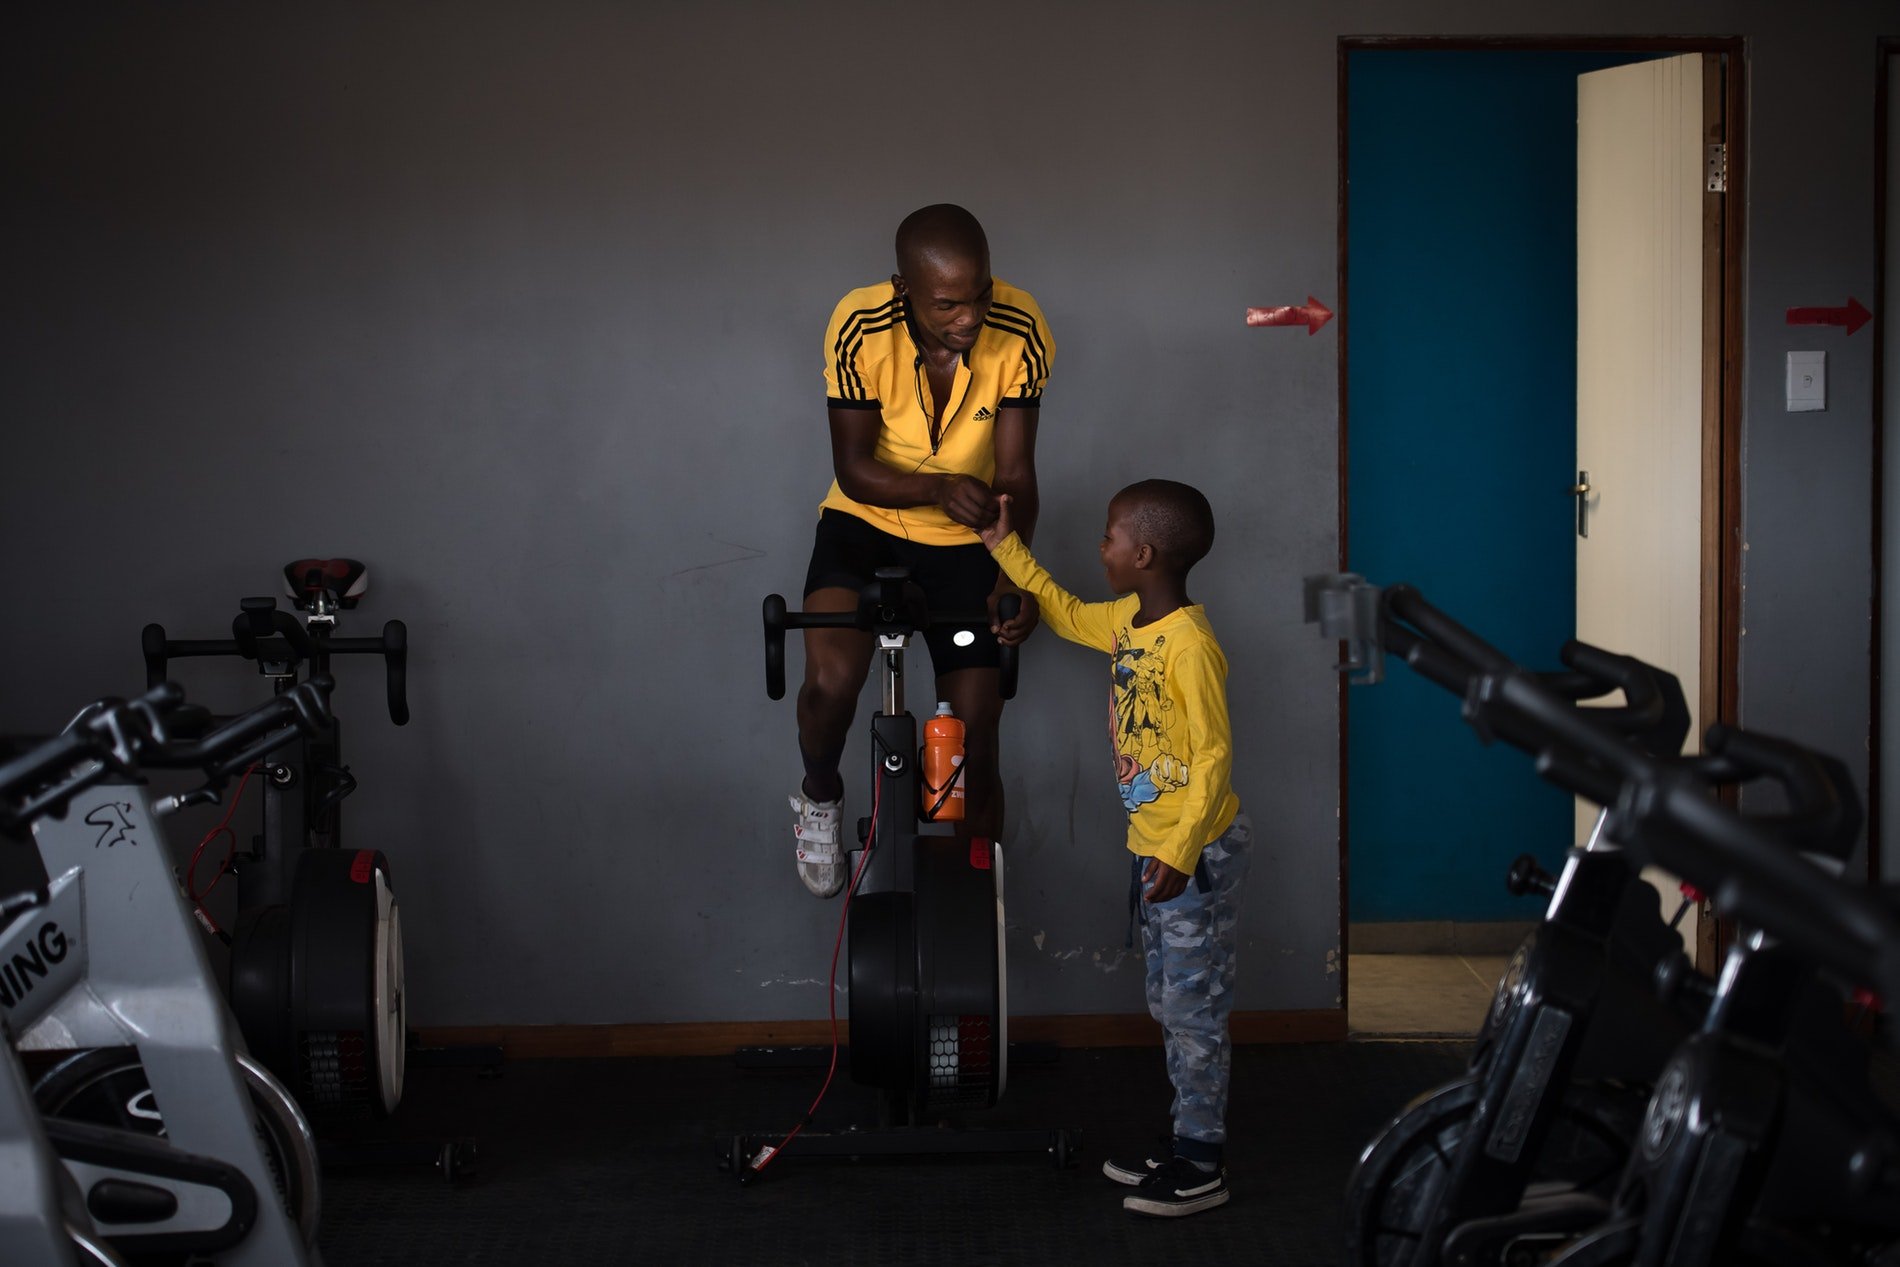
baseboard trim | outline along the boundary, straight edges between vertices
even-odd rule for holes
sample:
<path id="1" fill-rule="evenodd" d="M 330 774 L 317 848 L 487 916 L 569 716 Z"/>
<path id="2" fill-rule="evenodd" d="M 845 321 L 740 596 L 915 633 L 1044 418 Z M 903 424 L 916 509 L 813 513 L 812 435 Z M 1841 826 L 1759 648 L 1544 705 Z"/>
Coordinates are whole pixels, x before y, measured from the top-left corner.
<path id="1" fill-rule="evenodd" d="M 1349 954 L 1462 954 L 1507 955 L 1513 952 L 1531 930 L 1537 927 L 1536 921 L 1368 921 L 1351 923 L 1348 927 Z"/>
<path id="2" fill-rule="evenodd" d="M 670 1057 L 728 1055 L 741 1047 L 830 1046 L 832 1030 L 826 1021 L 589 1025 L 499 1025 L 420 1028 L 416 1035 L 425 1046 L 497 1045 L 509 1059 Z M 1050 1042 L 1065 1047 L 1160 1046 L 1160 1027 L 1145 1013 L 1011 1017 L 1011 1041 Z M 1344 1009 L 1235 1012 L 1230 1019 L 1230 1034 L 1236 1044 L 1343 1042 L 1348 1034 Z M 841 1043 L 848 1037 L 843 1020 L 838 1031 Z"/>

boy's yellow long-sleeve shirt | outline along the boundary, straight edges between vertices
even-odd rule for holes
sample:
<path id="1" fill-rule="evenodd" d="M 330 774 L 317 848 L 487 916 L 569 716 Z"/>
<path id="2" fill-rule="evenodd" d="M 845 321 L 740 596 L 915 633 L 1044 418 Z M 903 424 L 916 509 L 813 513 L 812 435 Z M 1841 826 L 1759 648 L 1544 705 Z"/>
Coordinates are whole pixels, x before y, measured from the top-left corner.
<path id="1" fill-rule="evenodd" d="M 1133 624 L 1141 600 L 1132 594 L 1111 602 L 1085 603 L 1066 591 L 1037 563 L 1020 537 L 1012 533 L 993 553 L 1011 580 L 1038 600 L 1043 622 L 1064 638 L 1110 655 L 1111 729 L 1117 780 L 1129 819 L 1127 846 L 1135 854 L 1155 857 L 1182 873 L 1193 874 L 1202 849 L 1228 830 L 1240 808 L 1231 786 L 1232 741 L 1225 691 L 1228 663 L 1200 605 L 1184 607 L 1146 625 Z"/>

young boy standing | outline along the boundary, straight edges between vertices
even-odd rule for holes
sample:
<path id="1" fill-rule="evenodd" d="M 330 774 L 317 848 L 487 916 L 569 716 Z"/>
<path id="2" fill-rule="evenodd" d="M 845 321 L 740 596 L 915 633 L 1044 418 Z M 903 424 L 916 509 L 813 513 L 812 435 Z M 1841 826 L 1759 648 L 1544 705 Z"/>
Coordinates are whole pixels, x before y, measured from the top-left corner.
<path id="1" fill-rule="evenodd" d="M 1039 600 L 1043 622 L 1064 638 L 1110 655 L 1112 747 L 1129 829 L 1131 917 L 1140 922 L 1149 1010 L 1163 1028 L 1167 1067 L 1174 1094 L 1172 1155 L 1104 1162 L 1107 1178 L 1137 1188 L 1122 1201 L 1131 1212 L 1168 1217 L 1193 1214 L 1228 1201 L 1223 1151 L 1231 1049 L 1227 1023 L 1233 1000 L 1238 892 L 1248 867 L 1252 829 L 1231 786 L 1231 734 L 1225 695 L 1227 663 L 1205 614 L 1187 595 L 1188 572 L 1211 548 L 1214 532 L 1212 511 L 1202 493 L 1178 481 L 1148 480 L 1128 486 L 1110 501 L 1100 552 L 1113 602 L 1085 603 L 1058 586 L 1012 530 L 1009 497 L 999 497 L 999 519 L 979 535 L 1012 581 Z"/>

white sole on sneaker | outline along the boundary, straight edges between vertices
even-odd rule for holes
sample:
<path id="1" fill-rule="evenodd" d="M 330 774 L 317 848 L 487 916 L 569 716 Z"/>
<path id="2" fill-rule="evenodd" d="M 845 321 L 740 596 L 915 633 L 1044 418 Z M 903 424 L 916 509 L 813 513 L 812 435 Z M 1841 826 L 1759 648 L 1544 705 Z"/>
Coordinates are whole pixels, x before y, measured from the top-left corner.
<path id="1" fill-rule="evenodd" d="M 1142 1162 L 1146 1169 L 1138 1171 L 1119 1165 L 1112 1160 L 1105 1160 L 1102 1166 L 1102 1174 L 1113 1182 L 1129 1186 L 1140 1186 L 1159 1164 L 1150 1158 Z"/>
<path id="2" fill-rule="evenodd" d="M 1157 1181 L 1144 1184 L 1142 1190 L 1121 1199 L 1121 1208 L 1135 1214 L 1143 1214 L 1163 1220 L 1172 1220 L 1227 1204 L 1227 1176 L 1217 1169 L 1202 1183 L 1165 1183 Z"/>
<path id="3" fill-rule="evenodd" d="M 1189 1195 L 1174 1199 L 1160 1196 L 1150 1197 L 1131 1195 L 1123 1199 L 1123 1208 L 1128 1211 L 1153 1217 L 1183 1217 L 1225 1204 L 1230 1199 L 1230 1192 L 1223 1184 L 1199 1197 Z"/>

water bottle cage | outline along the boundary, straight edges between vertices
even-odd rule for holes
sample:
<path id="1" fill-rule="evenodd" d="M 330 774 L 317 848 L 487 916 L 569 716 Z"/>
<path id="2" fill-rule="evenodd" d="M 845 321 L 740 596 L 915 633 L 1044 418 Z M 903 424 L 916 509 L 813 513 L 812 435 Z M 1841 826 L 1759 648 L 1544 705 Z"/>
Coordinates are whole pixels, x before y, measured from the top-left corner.
<path id="1" fill-rule="evenodd" d="M 929 802 L 923 816 L 926 821 L 934 821 L 955 790 L 962 786 L 965 767 L 960 761 L 955 768 L 955 773 L 941 789 L 934 787 L 922 772 L 927 768 L 924 758 L 924 746 L 918 748 L 917 765 L 920 785 L 927 801 L 933 793 L 936 799 Z"/>

